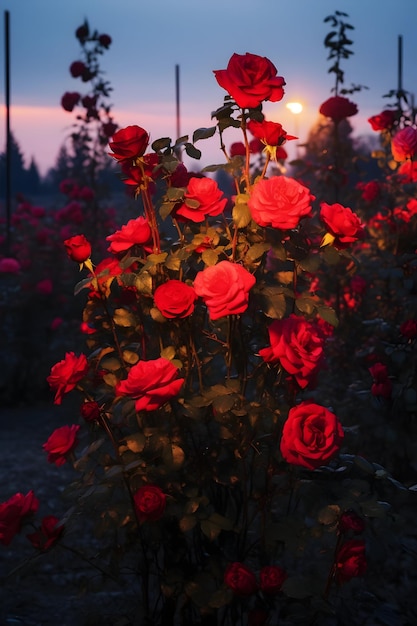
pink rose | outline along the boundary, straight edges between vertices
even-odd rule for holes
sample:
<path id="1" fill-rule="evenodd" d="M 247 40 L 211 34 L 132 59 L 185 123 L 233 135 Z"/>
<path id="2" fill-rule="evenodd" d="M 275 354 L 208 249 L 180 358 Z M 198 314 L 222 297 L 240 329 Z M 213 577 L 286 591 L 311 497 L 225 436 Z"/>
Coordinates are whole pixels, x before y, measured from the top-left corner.
<path id="1" fill-rule="evenodd" d="M 226 90 L 235 101 L 238 106 L 242 108 L 257 108 L 262 102 L 267 100 L 273 102 L 279 101 L 283 98 L 285 81 L 283 77 L 277 75 L 277 70 L 274 64 L 268 58 L 248 53 L 241 55 L 234 53 L 230 59 L 226 70 L 215 70 L 214 74 L 219 85 Z"/>
<path id="2" fill-rule="evenodd" d="M 400 162 L 408 159 L 412 159 L 417 153 L 417 130 L 410 126 L 408 126 L 398 131 L 393 137 L 391 141 L 391 148 L 393 157 L 395 160 Z"/>
<path id="3" fill-rule="evenodd" d="M 135 245 L 142 245 L 148 242 L 151 237 L 151 230 L 148 221 L 143 217 L 141 216 L 137 218 L 130 220 L 117 231 L 114 233 L 106 237 L 107 241 L 111 242 L 108 250 L 115 254 L 121 252 L 123 252 Z"/>
<path id="4" fill-rule="evenodd" d="M 248 308 L 249 294 L 250 289 L 256 284 L 256 278 L 240 265 L 225 260 L 198 273 L 194 281 L 194 287 L 195 291 L 204 301 L 208 309 L 209 315 L 212 321 L 228 315 L 243 313 Z"/>
<path id="5" fill-rule="evenodd" d="M 280 448 L 283 457 L 289 463 L 313 469 L 326 464 L 339 451 L 344 435 L 343 429 L 337 417 L 326 408 L 309 401 L 305 401 L 290 409 L 283 429 Z"/>
<path id="6" fill-rule="evenodd" d="M 208 217 L 216 216 L 222 213 L 227 203 L 227 198 L 224 197 L 223 193 L 219 188 L 215 180 L 205 177 L 199 178 L 193 177 L 189 180 L 183 203 L 179 208 L 175 210 L 175 215 L 196 223 L 203 222 Z"/>
<path id="7" fill-rule="evenodd" d="M 0 273 L 17 274 L 19 273 L 21 269 L 21 265 L 20 264 L 16 259 L 8 257 L 6 257 L 0 260 Z"/>
<path id="8" fill-rule="evenodd" d="M 303 317 L 292 314 L 289 318 L 273 321 L 268 329 L 271 346 L 259 350 L 259 354 L 267 363 L 279 363 L 289 374 L 293 375 L 301 388 L 305 388 L 316 375 L 323 360 L 323 340 L 314 325 Z"/>
<path id="9" fill-rule="evenodd" d="M 58 466 L 65 464 L 68 455 L 72 453 L 78 443 L 77 435 L 80 428 L 79 425 L 67 425 L 56 429 L 50 436 L 47 441 L 43 444 L 43 448 L 48 454 L 47 461 Z"/>
<path id="10" fill-rule="evenodd" d="M 130 396 L 136 400 L 135 405 L 137 412 L 142 410 L 149 411 L 156 410 L 171 399 L 178 395 L 184 381 L 184 379 L 178 377 L 178 370 L 172 362 L 162 357 L 154 360 L 144 361 L 140 361 L 130 369 L 127 379 L 120 381 L 116 386 L 116 396 Z"/>
<path id="11" fill-rule="evenodd" d="M 162 284 L 155 290 L 154 297 L 154 303 L 164 317 L 171 319 L 176 318 L 185 318 L 192 314 L 194 310 L 194 303 L 197 297 L 195 290 L 184 282 L 173 279 Z"/>
<path id="12" fill-rule="evenodd" d="M 292 178 L 284 176 L 272 176 L 271 178 L 259 180 L 253 187 L 248 203 L 253 220 L 261 226 L 270 226 L 283 230 L 289 230 L 297 227 L 301 219 L 312 215 L 312 208 L 311 204 L 315 197 L 310 193 L 309 189 Z"/>
<path id="13" fill-rule="evenodd" d="M 53 366 L 47 380 L 52 390 L 56 390 L 54 404 L 61 404 L 64 395 L 74 389 L 78 382 L 85 376 L 88 371 L 88 364 L 87 357 L 83 354 L 77 357 L 73 352 L 67 352 L 64 359 L 57 363 Z"/>

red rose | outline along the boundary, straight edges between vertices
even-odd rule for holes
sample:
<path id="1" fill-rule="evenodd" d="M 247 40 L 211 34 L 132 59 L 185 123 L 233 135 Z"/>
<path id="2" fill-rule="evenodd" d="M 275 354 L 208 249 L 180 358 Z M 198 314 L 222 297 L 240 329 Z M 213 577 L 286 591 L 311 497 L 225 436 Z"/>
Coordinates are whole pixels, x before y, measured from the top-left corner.
<path id="1" fill-rule="evenodd" d="M 86 40 L 84 39 L 87 39 L 89 35 L 89 29 L 87 24 L 85 23 L 76 29 L 75 36 L 82 42 Z"/>
<path id="2" fill-rule="evenodd" d="M 256 138 L 255 138 L 250 141 L 249 142 L 249 152 L 252 154 L 261 154 L 264 148 L 264 145 L 260 139 Z"/>
<path id="3" fill-rule="evenodd" d="M 259 354 L 267 363 L 279 363 L 287 372 L 295 377 L 300 387 L 305 388 L 317 373 L 323 358 L 323 340 L 312 323 L 300 316 L 293 314 L 288 318 L 273 321 L 268 329 L 271 346 L 260 350 Z"/>
<path id="4" fill-rule="evenodd" d="M 110 121 L 109 121 L 102 124 L 102 131 L 105 137 L 111 137 L 116 133 L 118 126 L 114 122 Z"/>
<path id="5" fill-rule="evenodd" d="M 171 175 L 170 173 L 169 180 L 170 186 L 175 187 L 186 187 L 191 177 L 192 177 L 183 163 L 178 163 L 177 167 Z"/>
<path id="6" fill-rule="evenodd" d="M 401 324 L 400 329 L 400 333 L 409 340 L 411 340 L 417 337 L 417 320 L 415 319 L 408 319 Z"/>
<path id="7" fill-rule="evenodd" d="M 175 211 L 175 216 L 180 216 L 196 223 L 203 222 L 207 216 L 216 216 L 222 213 L 227 203 L 227 198 L 224 197 L 223 193 L 219 188 L 215 180 L 205 177 L 200 178 L 192 177 L 189 181 L 185 195 L 183 204 Z"/>
<path id="8" fill-rule="evenodd" d="M 129 160 L 133 160 L 144 155 L 149 142 L 149 134 L 142 128 L 136 125 L 132 125 L 119 130 L 113 135 L 112 140 L 109 144 L 110 149 L 113 151 L 112 157 L 119 161 Z"/>
<path id="9" fill-rule="evenodd" d="M 134 495 L 134 500 L 136 512 L 140 522 L 151 521 L 156 521 L 161 518 L 165 510 L 166 504 L 166 497 L 163 491 L 158 486 L 152 485 L 145 485 L 140 487 Z"/>
<path id="10" fill-rule="evenodd" d="M 396 111 L 390 110 L 384 110 L 379 114 L 371 117 L 367 120 L 371 126 L 374 131 L 381 131 L 389 129 L 392 127 L 396 119 L 397 115 Z"/>
<path id="11" fill-rule="evenodd" d="M 6 501 L 0 504 L 0 543 L 4 545 L 9 545 L 15 535 L 20 532 L 22 524 L 26 518 L 36 513 L 39 507 L 39 501 L 34 495 L 33 491 L 29 491 L 25 496 L 21 493 L 17 493 Z"/>
<path id="12" fill-rule="evenodd" d="M 161 169 L 158 167 L 159 163 L 159 156 L 155 153 L 150 153 L 145 155 L 140 159 L 142 166 L 134 165 L 127 161 L 121 163 L 124 184 L 136 187 L 137 188 L 141 186 L 145 181 L 149 183 L 149 182 L 154 180 L 161 175 Z"/>
<path id="13" fill-rule="evenodd" d="M 97 402 L 93 401 L 88 401 L 81 404 L 80 411 L 81 415 L 86 422 L 92 422 L 98 420 L 100 416 L 100 408 Z"/>
<path id="14" fill-rule="evenodd" d="M 162 357 L 154 360 L 144 361 L 140 361 L 130 369 L 127 379 L 120 381 L 116 386 L 116 395 L 125 395 L 130 396 L 136 400 L 135 406 L 137 411 L 151 411 L 159 408 L 169 400 L 177 396 L 185 379 L 178 378 L 178 370 L 172 362 Z"/>
<path id="15" fill-rule="evenodd" d="M 101 34 L 98 39 L 100 44 L 104 47 L 107 48 L 109 47 L 112 41 L 111 37 L 107 34 Z"/>
<path id="16" fill-rule="evenodd" d="M 79 93 L 77 92 L 65 92 L 62 97 L 61 100 L 61 105 L 65 111 L 72 112 L 74 108 L 79 102 L 81 97 Z"/>
<path id="17" fill-rule="evenodd" d="M 76 235 L 64 241 L 64 245 L 66 249 L 68 255 L 70 259 L 79 263 L 83 263 L 90 258 L 91 254 L 91 245 L 90 243 L 83 234 L 79 235 Z"/>
<path id="18" fill-rule="evenodd" d="M 326 408 L 309 401 L 305 401 L 289 410 L 288 417 L 284 425 L 280 447 L 284 459 L 289 463 L 313 469 L 325 464 L 339 451 L 344 435 L 342 427 L 337 417 Z"/>
<path id="19" fill-rule="evenodd" d="M 98 295 L 97 287 L 107 296 L 109 292 L 109 289 L 114 278 L 121 275 L 122 273 L 131 272 L 131 268 L 122 269 L 122 268 L 117 258 L 111 257 L 107 257 L 100 262 L 95 269 L 95 274 L 96 278 L 92 278 L 90 285 L 90 288 L 93 290 L 90 295 Z"/>
<path id="20" fill-rule="evenodd" d="M 355 534 L 359 534 L 363 532 L 365 528 L 365 522 L 354 510 L 349 510 L 342 513 L 339 520 L 339 529 L 343 534 L 352 530 Z"/>
<path id="21" fill-rule="evenodd" d="M 255 608 L 248 612 L 248 626 L 264 626 L 267 621 L 269 616 L 268 612 L 262 609 Z"/>
<path id="22" fill-rule="evenodd" d="M 184 318 L 192 314 L 194 310 L 194 305 L 197 295 L 194 289 L 182 281 L 172 279 L 161 285 L 155 290 L 154 297 L 155 305 L 165 318 Z"/>
<path id="23" fill-rule="evenodd" d="M 392 389 L 392 383 L 388 376 L 388 372 L 387 368 L 384 364 L 380 363 L 376 363 L 368 369 L 374 381 L 371 387 L 371 391 L 372 395 L 376 396 L 380 396 L 388 399 L 391 397 Z"/>
<path id="24" fill-rule="evenodd" d="M 396 133 L 391 141 L 391 149 L 393 157 L 395 160 L 400 162 L 408 159 L 412 159 L 417 153 L 417 131 L 414 127 L 407 126 Z"/>
<path id="25" fill-rule="evenodd" d="M 53 366 L 47 380 L 52 390 L 56 390 L 54 404 L 61 404 L 64 395 L 74 389 L 77 383 L 84 377 L 88 370 L 88 363 L 87 358 L 83 353 L 78 357 L 72 352 L 67 352 L 64 359 L 57 363 Z"/>
<path id="26" fill-rule="evenodd" d="M 408 183 L 417 182 L 417 161 L 412 161 L 408 160 L 402 163 L 398 169 L 398 175 L 401 176 L 404 183 Z"/>
<path id="27" fill-rule="evenodd" d="M 380 182 L 375 181 L 369 181 L 368 183 L 364 183 L 357 186 L 361 191 L 361 194 L 363 199 L 368 202 L 372 202 L 373 200 L 377 199 L 380 194 L 381 190 Z"/>
<path id="28" fill-rule="evenodd" d="M 245 156 L 246 154 L 246 150 L 245 146 L 243 142 L 236 142 L 231 144 L 229 151 L 230 157 L 239 156 Z"/>
<path id="29" fill-rule="evenodd" d="M 54 463 L 58 466 L 65 464 L 68 455 L 74 450 L 78 443 L 77 434 L 80 428 L 80 425 L 67 425 L 56 429 L 42 446 L 44 450 L 48 453 L 47 461 L 51 463 Z"/>
<path id="30" fill-rule="evenodd" d="M 215 320 L 228 315 L 243 313 L 248 308 L 249 294 L 250 289 L 256 284 L 256 278 L 240 265 L 227 261 L 222 261 L 216 265 L 211 266 L 198 273 L 194 281 L 194 289 L 198 296 L 202 297 L 207 307 L 211 320 Z"/>
<path id="31" fill-rule="evenodd" d="M 309 189 L 292 178 L 284 176 L 272 176 L 271 178 L 259 180 L 253 187 L 248 204 L 254 221 L 261 226 L 270 226 L 284 230 L 296 228 L 303 217 L 310 217 L 312 214 L 312 208 L 311 204 L 315 197 L 310 193 Z"/>
<path id="32" fill-rule="evenodd" d="M 337 96 L 332 96 L 320 106 L 319 112 L 323 115 L 332 119 L 333 121 L 338 122 L 343 119 L 354 115 L 358 113 L 357 105 L 345 97 Z"/>
<path id="33" fill-rule="evenodd" d="M 330 235 L 331 242 L 336 248 L 343 249 L 360 239 L 364 236 L 364 227 L 359 218 L 350 208 L 345 207 L 338 203 L 330 205 L 326 203 L 321 203 L 320 218 L 327 228 Z M 327 235 L 326 235 L 321 245 L 327 245 L 329 242 Z"/>
<path id="34" fill-rule="evenodd" d="M 108 250 L 114 253 L 124 252 L 135 245 L 142 245 L 148 242 L 151 237 L 151 230 L 148 221 L 143 217 L 141 216 L 137 218 L 130 220 L 117 231 L 111 235 L 107 236 L 106 240 L 111 242 Z"/>
<path id="35" fill-rule="evenodd" d="M 355 577 L 364 575 L 367 567 L 365 541 L 353 539 L 345 542 L 338 551 L 336 558 L 336 578 L 340 585 Z"/>
<path id="36" fill-rule="evenodd" d="M 261 569 L 260 574 L 260 587 L 263 592 L 272 595 L 277 594 L 280 590 L 287 576 L 286 572 L 281 568 L 277 566 L 266 566 Z"/>
<path id="37" fill-rule="evenodd" d="M 261 123 L 254 120 L 250 120 L 247 125 L 250 132 L 258 139 L 262 142 L 267 145 L 276 147 L 281 145 L 288 139 L 296 139 L 292 136 L 288 136 L 281 124 L 275 122 L 263 120 Z"/>
<path id="38" fill-rule="evenodd" d="M 362 277 L 362 276 L 357 275 L 353 276 L 350 282 L 350 287 L 353 292 L 360 295 L 363 295 L 367 289 L 368 285 L 367 281 Z"/>
<path id="39" fill-rule="evenodd" d="M 72 76 L 72 77 L 76 78 L 82 76 L 85 72 L 87 68 L 86 68 L 85 64 L 81 61 L 76 61 L 71 64 L 70 68 L 70 72 Z"/>
<path id="40" fill-rule="evenodd" d="M 234 562 L 229 565 L 226 570 L 224 576 L 224 583 L 238 595 L 250 595 L 257 592 L 258 586 L 255 575 L 247 566 L 239 562 Z"/>
<path id="41" fill-rule="evenodd" d="M 242 108 L 256 108 L 264 101 L 268 100 L 275 103 L 283 98 L 285 81 L 283 77 L 277 75 L 277 70 L 274 64 L 268 58 L 248 53 L 241 55 L 234 53 L 230 59 L 226 70 L 215 70 L 214 74 L 219 85 L 226 90 L 235 101 L 238 106 Z"/>
<path id="42" fill-rule="evenodd" d="M 51 548 L 59 539 L 62 535 L 64 531 L 64 526 L 57 526 L 60 520 L 56 516 L 50 515 L 44 517 L 41 523 L 41 527 L 33 533 L 27 535 L 27 537 L 34 547 L 44 552 Z"/>

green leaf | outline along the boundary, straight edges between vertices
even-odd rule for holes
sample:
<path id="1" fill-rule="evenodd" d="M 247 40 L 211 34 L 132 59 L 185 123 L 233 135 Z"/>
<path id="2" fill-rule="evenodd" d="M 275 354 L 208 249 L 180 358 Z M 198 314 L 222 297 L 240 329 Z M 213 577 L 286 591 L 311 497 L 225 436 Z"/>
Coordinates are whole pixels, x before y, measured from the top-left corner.
<path id="1" fill-rule="evenodd" d="M 188 156 L 197 160 L 199 160 L 200 159 L 202 154 L 200 150 L 199 150 L 192 144 L 187 142 L 184 146 L 185 147 L 185 151 Z"/>
<path id="2" fill-rule="evenodd" d="M 154 141 L 151 146 L 154 151 L 158 152 L 162 150 L 171 146 L 171 138 L 167 137 L 163 137 L 165 138 L 160 138 Z"/>
<path id="3" fill-rule="evenodd" d="M 252 217 L 248 205 L 245 203 L 240 202 L 235 204 L 232 210 L 232 217 L 235 225 L 237 229 L 245 228 L 249 225 L 252 220 Z"/>
<path id="4" fill-rule="evenodd" d="M 194 131 L 192 140 L 194 144 L 198 140 L 210 138 L 211 137 L 215 134 L 217 126 L 212 126 L 214 127 L 204 128 L 200 128 Z"/>
<path id="5" fill-rule="evenodd" d="M 295 300 L 295 305 L 299 311 L 300 311 L 308 315 L 311 315 L 316 309 L 316 303 L 312 298 L 306 297 L 301 296 Z"/>
<path id="6" fill-rule="evenodd" d="M 91 277 L 90 277 L 82 280 L 75 285 L 74 291 L 74 295 L 78 295 L 82 290 L 83 289 L 90 286 L 91 284 Z"/>
<path id="7" fill-rule="evenodd" d="M 182 200 L 185 192 L 186 192 L 186 188 L 180 187 L 169 187 L 166 192 L 166 196 L 171 202 L 175 202 L 180 201 Z"/>
<path id="8" fill-rule="evenodd" d="M 254 261 L 260 259 L 263 255 L 264 253 L 270 249 L 270 244 L 266 243 L 256 243 L 250 247 L 246 254 L 246 260 L 250 261 Z"/>
<path id="9" fill-rule="evenodd" d="M 184 144 L 189 141 L 189 137 L 188 135 L 184 135 L 176 140 L 174 147 L 178 147 Z"/>
<path id="10" fill-rule="evenodd" d="M 282 289 L 283 288 L 267 287 L 261 291 L 262 308 L 266 316 L 275 319 L 282 319 L 285 314 L 287 305 L 285 296 Z"/>
<path id="11" fill-rule="evenodd" d="M 331 307 L 324 305 L 317 305 L 317 311 L 318 315 L 325 321 L 330 324 L 334 327 L 337 327 L 339 323 L 335 310 Z"/>
<path id="12" fill-rule="evenodd" d="M 219 253 L 217 250 L 209 249 L 208 249 L 203 251 L 202 255 L 202 259 L 207 266 L 215 266 L 218 260 Z"/>

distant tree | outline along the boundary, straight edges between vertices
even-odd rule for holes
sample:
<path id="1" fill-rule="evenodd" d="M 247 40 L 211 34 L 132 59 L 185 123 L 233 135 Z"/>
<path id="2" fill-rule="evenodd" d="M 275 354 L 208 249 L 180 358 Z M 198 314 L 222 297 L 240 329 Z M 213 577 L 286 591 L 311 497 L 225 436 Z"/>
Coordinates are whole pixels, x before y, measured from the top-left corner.
<path id="1" fill-rule="evenodd" d="M 19 145 L 12 132 L 10 135 L 10 157 L 11 179 L 11 193 L 13 197 L 16 193 L 24 191 L 25 179 L 26 174 L 23 155 Z M 5 197 L 6 187 L 6 151 L 0 154 L 0 192 L 3 198 Z"/>
<path id="2" fill-rule="evenodd" d="M 25 173 L 25 183 L 24 187 L 23 192 L 29 194 L 39 194 L 41 187 L 41 178 L 37 164 L 32 156 L 29 167 Z"/>

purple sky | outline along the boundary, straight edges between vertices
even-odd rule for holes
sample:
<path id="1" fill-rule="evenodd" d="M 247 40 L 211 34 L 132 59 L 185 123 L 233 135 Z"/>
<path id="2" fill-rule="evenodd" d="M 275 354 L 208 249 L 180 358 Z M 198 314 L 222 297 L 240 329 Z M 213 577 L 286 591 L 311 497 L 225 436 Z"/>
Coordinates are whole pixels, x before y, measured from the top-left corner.
<path id="1" fill-rule="evenodd" d="M 175 138 L 175 65 L 180 64 L 182 133 L 192 133 L 197 127 L 211 125 L 210 112 L 221 105 L 225 92 L 217 85 L 212 70 L 225 68 L 232 53 L 250 52 L 270 58 L 286 81 L 286 96 L 280 103 L 267 103 L 264 110 L 269 119 L 280 122 L 289 133 L 295 133 L 297 125 L 302 140 L 316 118 L 319 105 L 329 97 L 334 83 L 323 41 L 330 27 L 323 19 L 337 10 L 346 12 L 355 29 L 352 33 L 354 55 L 344 63 L 345 85 L 362 84 L 370 88 L 350 97 L 359 105 L 359 114 L 351 119 L 356 134 L 372 134 L 367 118 L 383 109 L 389 101 L 381 96 L 397 87 L 398 35 L 403 35 L 403 87 L 412 92 L 416 89 L 417 75 L 416 0 L 345 0 L 339 3 L 332 0 L 242 0 L 238 3 L 227 0 L 214 0 L 204 3 L 200 0 L 155 0 L 146 3 L 136 0 L 74 0 L 66 3 L 54 0 L 5 0 L 2 6 L 10 12 L 12 75 L 12 104 L 11 127 L 25 155 L 34 156 L 43 174 L 54 163 L 60 146 L 65 139 L 72 116 L 59 108 L 62 92 L 77 90 L 78 84 L 68 72 L 69 64 L 78 57 L 79 48 L 74 31 L 87 17 L 92 27 L 111 36 L 114 42 L 103 58 L 102 66 L 114 89 L 112 99 L 116 121 L 121 125 L 137 124 L 149 130 L 153 139 L 167 134 Z M 203 150 L 202 165 L 222 159 L 215 139 L 199 145 Z M 284 104 L 293 100 L 300 100 L 305 108 L 297 121 Z M 4 103 L 4 47 L 0 52 L 0 103 Z M 3 106 L 0 115 L 0 151 L 4 151 L 5 119 Z M 230 129 L 230 143 L 241 138 Z"/>

